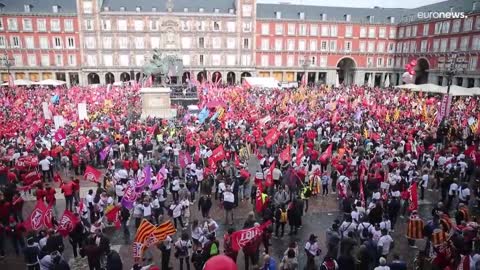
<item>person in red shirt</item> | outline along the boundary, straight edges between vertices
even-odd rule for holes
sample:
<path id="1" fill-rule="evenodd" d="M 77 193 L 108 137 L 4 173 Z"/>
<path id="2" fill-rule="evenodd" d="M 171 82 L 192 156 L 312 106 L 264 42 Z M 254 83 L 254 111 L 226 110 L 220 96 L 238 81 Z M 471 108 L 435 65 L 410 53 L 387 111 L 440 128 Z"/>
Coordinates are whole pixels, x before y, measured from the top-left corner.
<path id="1" fill-rule="evenodd" d="M 66 209 L 67 209 L 72 212 L 73 212 L 73 197 L 74 189 L 73 185 L 71 181 L 67 181 L 69 182 L 62 182 L 61 187 L 61 192 L 64 194 L 66 202 Z"/>
<path id="2" fill-rule="evenodd" d="M 133 171 L 133 175 L 136 176 L 139 169 L 139 163 L 137 159 L 133 159 L 131 162 L 131 167 Z"/>
<path id="3" fill-rule="evenodd" d="M 75 174 L 75 175 L 79 175 L 80 157 L 79 159 L 78 153 L 77 155 L 76 153 L 72 155 L 72 164 Z"/>
<path id="4" fill-rule="evenodd" d="M 45 195 L 46 197 L 46 193 L 45 189 L 44 189 L 42 184 L 39 184 L 35 193 L 36 193 L 35 196 L 36 194 L 37 201 L 44 201 Z"/>
<path id="5" fill-rule="evenodd" d="M 56 199 L 55 196 L 56 192 L 54 188 L 53 188 L 48 184 L 46 185 L 45 194 L 45 199 L 46 203 L 50 206 L 55 206 Z"/>
<path id="6" fill-rule="evenodd" d="M 16 175 L 13 171 L 15 169 L 10 169 L 12 170 L 8 171 L 7 178 L 10 183 L 15 182 L 17 180 L 17 176 Z"/>
<path id="7" fill-rule="evenodd" d="M 8 225 L 8 218 L 10 214 L 11 208 L 11 204 L 7 201 L 5 199 L 3 195 L 1 195 L 0 200 L 0 219 L 1 223 L 5 226 Z"/>
<path id="8" fill-rule="evenodd" d="M 72 182 L 73 192 L 75 203 L 79 203 L 80 201 L 80 183 L 79 179 L 73 179 Z"/>
<path id="9" fill-rule="evenodd" d="M 123 166 L 126 171 L 127 169 L 127 172 L 129 172 L 131 168 L 130 164 L 131 166 L 131 164 L 130 160 L 128 158 L 124 158 L 126 159 L 123 161 Z"/>

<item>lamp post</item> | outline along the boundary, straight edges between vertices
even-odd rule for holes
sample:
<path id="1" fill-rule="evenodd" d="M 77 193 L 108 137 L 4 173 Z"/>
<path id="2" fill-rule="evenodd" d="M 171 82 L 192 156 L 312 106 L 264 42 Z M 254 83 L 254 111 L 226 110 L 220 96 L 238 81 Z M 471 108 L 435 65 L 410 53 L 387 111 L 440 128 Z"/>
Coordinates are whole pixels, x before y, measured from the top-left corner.
<path id="1" fill-rule="evenodd" d="M 448 61 L 448 66 L 446 69 L 444 73 L 447 79 L 447 94 L 446 92 L 447 98 L 443 109 L 444 111 L 443 120 L 446 121 L 448 120 L 448 108 L 450 91 L 454 76 L 462 72 L 463 71 L 465 62 L 463 61 L 459 61 L 458 54 L 456 51 L 452 51 L 450 55 Z"/>
<path id="2" fill-rule="evenodd" d="M 6 53 L 2 56 L 1 61 L 2 59 L 2 64 L 6 67 L 8 76 L 9 76 L 9 80 L 10 78 L 10 69 L 14 64 L 14 59 L 12 58 L 8 58 L 8 55 Z"/>
<path id="3" fill-rule="evenodd" d="M 304 60 L 302 66 L 304 71 L 305 81 L 305 85 L 309 84 L 308 83 L 308 81 L 307 68 L 310 66 L 311 62 L 311 61 L 305 57 L 304 56 Z"/>

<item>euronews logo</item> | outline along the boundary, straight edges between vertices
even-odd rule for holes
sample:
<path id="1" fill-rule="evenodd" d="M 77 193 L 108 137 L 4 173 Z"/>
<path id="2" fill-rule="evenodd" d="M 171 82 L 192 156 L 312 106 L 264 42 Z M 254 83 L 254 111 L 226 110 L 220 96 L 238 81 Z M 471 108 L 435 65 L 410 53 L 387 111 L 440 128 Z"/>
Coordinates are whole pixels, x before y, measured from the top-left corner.
<path id="1" fill-rule="evenodd" d="M 466 16 L 464 12 L 418 12 L 417 15 L 418 19 L 460 19 L 467 18 L 467 14 Z"/>

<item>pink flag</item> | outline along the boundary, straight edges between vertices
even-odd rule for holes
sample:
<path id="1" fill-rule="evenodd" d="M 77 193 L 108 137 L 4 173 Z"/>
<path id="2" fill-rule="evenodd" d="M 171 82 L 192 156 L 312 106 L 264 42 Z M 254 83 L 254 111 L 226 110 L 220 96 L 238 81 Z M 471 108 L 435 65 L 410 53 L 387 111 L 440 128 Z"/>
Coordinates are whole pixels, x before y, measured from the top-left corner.
<path id="1" fill-rule="evenodd" d="M 159 171 L 157 175 L 157 179 L 155 183 L 152 187 L 151 190 L 154 191 L 163 187 L 165 179 L 166 179 L 167 175 L 167 171 L 164 165 Z"/>
<path id="2" fill-rule="evenodd" d="M 54 136 L 54 139 L 58 142 L 59 142 L 64 139 L 66 139 L 66 133 L 64 129 L 63 128 L 59 128 L 56 132 Z"/>
<path id="3" fill-rule="evenodd" d="M 181 168 L 185 168 L 186 166 L 192 162 L 192 159 L 189 153 L 184 151 L 181 151 L 179 154 L 179 164 Z"/>

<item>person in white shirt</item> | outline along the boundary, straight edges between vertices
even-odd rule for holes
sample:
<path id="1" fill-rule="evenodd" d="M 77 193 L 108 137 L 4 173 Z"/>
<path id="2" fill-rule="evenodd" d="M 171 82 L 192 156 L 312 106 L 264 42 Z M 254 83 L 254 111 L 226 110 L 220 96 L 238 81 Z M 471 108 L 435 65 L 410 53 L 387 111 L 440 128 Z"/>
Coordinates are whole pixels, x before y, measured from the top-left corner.
<path id="1" fill-rule="evenodd" d="M 50 169 L 51 163 L 47 157 L 46 157 L 40 161 L 39 164 L 41 168 L 43 177 L 43 182 L 47 182 L 47 177 L 49 182 L 52 180 L 50 176 Z"/>
<path id="2" fill-rule="evenodd" d="M 307 255 L 307 264 L 306 269 L 314 269 L 315 267 L 315 257 L 319 256 L 321 251 L 318 244 L 317 240 L 317 236 L 313 234 L 311 234 L 309 238 L 309 241 L 307 241 L 304 248 Z"/>
<path id="3" fill-rule="evenodd" d="M 450 184 L 450 185 L 448 193 L 448 197 L 447 206 L 446 204 L 447 209 L 450 209 L 451 206 L 456 196 L 457 196 L 459 187 L 455 180 Z"/>
<path id="4" fill-rule="evenodd" d="M 379 266 L 375 267 L 374 270 L 390 270 L 390 268 L 391 267 L 387 266 L 387 262 L 385 258 L 383 257 L 382 256 L 379 260 Z"/>
<path id="5" fill-rule="evenodd" d="M 187 197 L 184 197 L 180 202 L 181 206 L 182 204 L 183 209 L 182 213 L 183 217 L 184 225 L 188 227 L 190 215 L 190 202 Z"/>
<path id="6" fill-rule="evenodd" d="M 349 232 L 353 232 L 356 230 L 357 226 L 357 224 L 353 221 L 351 216 L 347 216 L 344 222 L 340 225 L 339 230 L 340 234 L 344 237 L 348 237 L 347 236 Z"/>
<path id="7" fill-rule="evenodd" d="M 470 199 L 470 191 L 469 187 L 465 184 L 463 184 L 459 187 L 458 191 L 459 201 L 459 203 L 462 203 L 468 206 L 469 205 L 468 203 Z"/>
<path id="8" fill-rule="evenodd" d="M 147 198 L 145 198 L 143 202 L 142 208 L 143 210 L 143 218 L 151 222 L 153 222 L 153 213 L 152 206 L 149 199 Z"/>
<path id="9" fill-rule="evenodd" d="M 125 189 L 125 185 L 123 184 L 121 183 L 123 182 L 118 181 L 115 186 L 115 192 L 119 203 L 120 201 L 121 203 L 122 197 L 123 199 Z"/>
<path id="10" fill-rule="evenodd" d="M 180 186 L 180 180 L 176 177 L 175 177 L 171 184 L 172 186 L 171 188 L 173 200 L 179 200 L 179 195 L 178 193 L 181 187 Z"/>
<path id="11" fill-rule="evenodd" d="M 177 222 L 179 222 L 181 227 L 183 228 L 184 226 L 184 224 L 182 220 L 182 211 L 183 205 L 178 202 L 179 201 L 174 201 L 170 206 L 169 208 L 170 212 L 171 215 L 174 220 L 174 224 L 176 229 L 177 227 Z"/>
<path id="12" fill-rule="evenodd" d="M 387 257 L 390 251 L 393 247 L 394 240 L 393 239 L 388 233 L 386 229 L 383 229 L 382 231 L 382 235 L 378 241 L 377 246 L 379 250 L 379 252 L 382 256 Z"/>
<path id="13" fill-rule="evenodd" d="M 421 191 L 420 198 L 422 200 L 424 200 L 424 192 L 427 187 L 428 187 L 429 175 L 427 171 L 424 171 L 424 172 L 421 179 L 420 183 L 420 187 Z"/>

